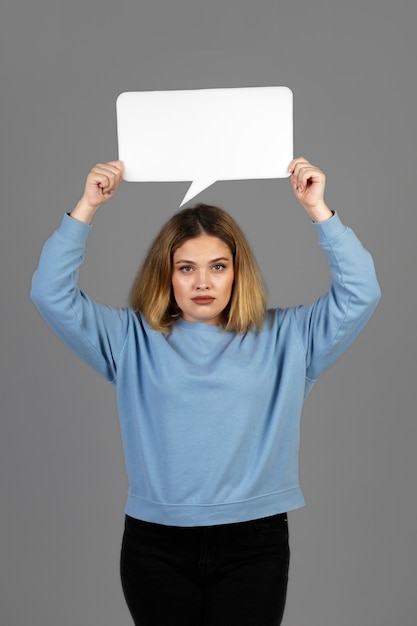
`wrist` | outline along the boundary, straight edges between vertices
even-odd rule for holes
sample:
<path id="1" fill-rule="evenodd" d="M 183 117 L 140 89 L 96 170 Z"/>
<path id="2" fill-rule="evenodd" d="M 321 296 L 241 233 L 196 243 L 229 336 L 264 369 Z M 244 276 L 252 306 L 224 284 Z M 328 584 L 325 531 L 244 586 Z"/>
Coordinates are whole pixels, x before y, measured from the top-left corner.
<path id="1" fill-rule="evenodd" d="M 91 206 L 85 198 L 81 198 L 81 200 L 77 204 L 70 214 L 71 217 L 85 223 L 90 224 L 94 216 L 100 205 L 96 206 Z"/>
<path id="2" fill-rule="evenodd" d="M 313 222 L 319 223 L 326 221 L 331 218 L 335 214 L 329 208 L 326 204 L 322 204 L 322 205 L 314 207 L 306 208 L 306 210 Z"/>

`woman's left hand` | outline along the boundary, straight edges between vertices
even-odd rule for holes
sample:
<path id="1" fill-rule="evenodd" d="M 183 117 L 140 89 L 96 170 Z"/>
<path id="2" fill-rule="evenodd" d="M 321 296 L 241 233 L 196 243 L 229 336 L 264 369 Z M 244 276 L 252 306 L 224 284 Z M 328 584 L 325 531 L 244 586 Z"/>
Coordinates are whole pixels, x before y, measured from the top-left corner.
<path id="1" fill-rule="evenodd" d="M 300 203 L 309 215 L 313 221 L 319 222 L 330 218 L 333 214 L 324 202 L 324 195 L 326 178 L 324 173 L 318 168 L 302 157 L 292 160 L 287 169 L 291 174 L 290 179 L 295 196 Z"/>

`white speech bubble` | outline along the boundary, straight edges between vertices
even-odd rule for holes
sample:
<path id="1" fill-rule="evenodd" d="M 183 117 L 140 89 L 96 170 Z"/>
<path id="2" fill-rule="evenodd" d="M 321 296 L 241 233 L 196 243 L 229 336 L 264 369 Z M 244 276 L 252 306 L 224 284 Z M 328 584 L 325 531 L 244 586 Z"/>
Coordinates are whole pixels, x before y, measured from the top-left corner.
<path id="1" fill-rule="evenodd" d="M 116 105 L 119 160 L 124 162 L 124 180 L 145 182 L 168 181 L 192 181 L 180 207 L 218 180 L 267 179 L 289 177 L 287 167 L 293 156 L 293 93 L 287 86 L 269 87 L 133 92 L 124 92 L 118 96 Z"/>

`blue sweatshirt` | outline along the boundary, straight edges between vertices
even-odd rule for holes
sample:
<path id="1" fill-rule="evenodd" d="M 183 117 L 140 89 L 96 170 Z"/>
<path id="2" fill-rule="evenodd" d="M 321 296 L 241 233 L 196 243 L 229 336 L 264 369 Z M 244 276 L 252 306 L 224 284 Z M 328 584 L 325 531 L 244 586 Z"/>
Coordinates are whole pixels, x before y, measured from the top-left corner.
<path id="1" fill-rule="evenodd" d="M 314 224 L 322 248 L 328 257 L 331 279 L 329 291 L 310 305 L 268 311 L 261 332 L 253 330 L 242 335 L 200 322 L 175 321 L 170 335 L 154 331 L 142 316 L 127 308 L 113 308 L 96 303 L 78 288 L 78 277 L 91 227 L 65 215 L 60 227 L 45 244 L 38 268 L 34 275 L 31 296 L 45 320 L 64 342 L 116 387 L 118 408 L 129 487 L 125 512 L 132 517 L 165 525 L 188 526 L 211 525 L 250 520 L 294 509 L 304 505 L 298 474 L 300 419 L 304 400 L 319 377 L 352 343 L 371 316 L 380 298 L 380 292 L 371 257 L 351 230 L 335 214 L 329 221 Z"/>

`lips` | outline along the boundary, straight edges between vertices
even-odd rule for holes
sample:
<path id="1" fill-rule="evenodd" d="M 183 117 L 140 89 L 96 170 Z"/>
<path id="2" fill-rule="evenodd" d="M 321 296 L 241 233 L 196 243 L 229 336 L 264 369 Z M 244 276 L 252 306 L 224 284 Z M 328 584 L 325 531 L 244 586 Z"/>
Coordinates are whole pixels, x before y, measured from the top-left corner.
<path id="1" fill-rule="evenodd" d="M 208 296 L 197 296 L 199 297 L 192 298 L 192 301 L 197 304 L 201 305 L 205 305 L 210 304 L 216 300 L 212 297 Z"/>

